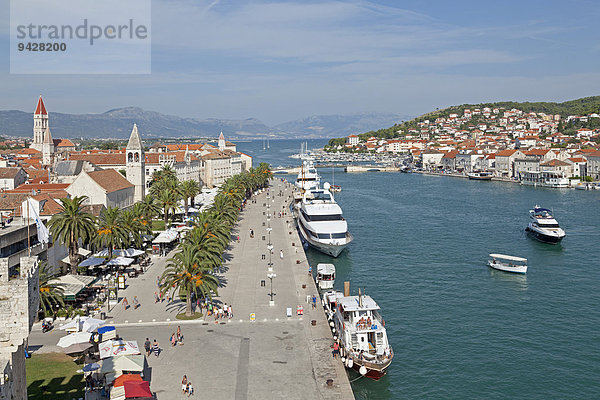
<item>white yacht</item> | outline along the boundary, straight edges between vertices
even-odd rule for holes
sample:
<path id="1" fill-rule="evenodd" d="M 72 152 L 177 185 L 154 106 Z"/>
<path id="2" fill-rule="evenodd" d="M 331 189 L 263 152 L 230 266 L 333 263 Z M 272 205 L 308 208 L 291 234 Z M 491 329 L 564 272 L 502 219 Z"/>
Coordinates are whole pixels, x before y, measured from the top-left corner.
<path id="1" fill-rule="evenodd" d="M 317 270 L 316 281 L 317 285 L 320 290 L 326 290 L 333 289 L 334 284 L 335 280 L 335 265 L 328 263 L 319 263 L 317 266 Z"/>
<path id="2" fill-rule="evenodd" d="M 525 258 L 501 254 L 489 254 L 488 266 L 495 269 L 502 271 L 516 273 L 525 274 L 527 271 L 527 259 Z"/>
<path id="3" fill-rule="evenodd" d="M 530 221 L 525 230 L 534 238 L 542 242 L 554 244 L 558 244 L 566 235 L 563 229 L 561 228 L 549 209 L 541 208 L 540 206 L 536 205 L 533 210 L 530 210 Z"/>
<path id="4" fill-rule="evenodd" d="M 315 189 L 307 191 L 303 194 L 301 201 L 295 204 L 294 209 L 295 217 L 302 240 L 309 245 L 318 250 L 336 258 L 353 239 L 353 237 L 348 231 L 346 220 L 342 216 L 342 211 L 339 205 L 335 201 L 333 195 L 329 190 L 329 184 L 325 183 L 323 189 Z"/>
<path id="5" fill-rule="evenodd" d="M 303 190 L 310 190 L 319 188 L 320 184 L 320 177 L 311 159 L 306 159 L 308 160 L 304 160 L 300 171 L 295 182 L 295 186 Z"/>
<path id="6" fill-rule="evenodd" d="M 328 317 L 333 321 L 334 335 L 339 335 L 342 360 L 347 368 L 353 369 L 362 375 L 372 379 L 377 380 L 384 376 L 393 359 L 393 350 L 388 341 L 384 320 L 379 313 L 380 308 L 370 296 L 364 295 L 351 296 L 338 292 L 331 291 L 326 293 L 323 297 Z"/>

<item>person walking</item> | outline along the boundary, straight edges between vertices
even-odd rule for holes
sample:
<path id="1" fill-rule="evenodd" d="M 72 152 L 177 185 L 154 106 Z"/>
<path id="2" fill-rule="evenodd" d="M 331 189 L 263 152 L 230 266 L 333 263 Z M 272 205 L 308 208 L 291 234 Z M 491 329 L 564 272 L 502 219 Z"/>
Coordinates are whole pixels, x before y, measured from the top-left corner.
<path id="1" fill-rule="evenodd" d="M 155 299 L 155 304 L 159 302 L 159 296 L 157 292 L 155 291 L 154 295 Z"/>
<path id="2" fill-rule="evenodd" d="M 146 338 L 144 345 L 144 348 L 146 352 L 146 356 L 148 357 L 150 355 L 151 351 L 151 341 L 150 343 L 149 338 Z"/>
<path id="3" fill-rule="evenodd" d="M 177 339 L 180 344 L 183 345 L 183 335 L 182 335 L 180 326 L 178 326 L 177 329 Z"/>
<path id="4" fill-rule="evenodd" d="M 134 296 L 133 302 L 134 310 L 138 308 L 139 306 L 139 299 L 138 301 L 137 296 Z"/>
<path id="5" fill-rule="evenodd" d="M 152 349 L 156 357 L 158 358 L 160 351 L 159 343 L 158 343 L 156 339 L 154 339 Z"/>
<path id="6" fill-rule="evenodd" d="M 182 394 L 186 394 L 188 390 L 188 380 L 186 375 L 183 375 L 182 382 Z"/>
<path id="7" fill-rule="evenodd" d="M 125 296 L 122 302 L 124 307 L 124 310 L 127 310 L 129 306 L 129 305 L 128 301 L 126 297 Z"/>
<path id="8" fill-rule="evenodd" d="M 338 342 L 336 340 L 333 345 L 333 350 L 332 352 L 334 360 L 338 356 L 340 355 L 339 346 Z"/>
<path id="9" fill-rule="evenodd" d="M 230 304 L 228 307 L 228 316 L 230 320 L 233 317 L 232 308 Z"/>
<path id="10" fill-rule="evenodd" d="M 188 397 L 193 395 L 194 394 L 194 390 L 191 381 L 188 381 L 187 385 L 187 389 Z"/>
<path id="11" fill-rule="evenodd" d="M 312 300 L 312 308 L 315 309 L 316 309 L 316 295 L 313 295 Z"/>
<path id="12" fill-rule="evenodd" d="M 171 338 L 170 336 L 170 340 L 172 347 L 176 346 L 177 342 L 177 340 L 175 334 L 176 333 L 172 333 Z"/>
<path id="13" fill-rule="evenodd" d="M 284 257 L 283 250 L 280 250 L 280 259 L 284 260 L 283 259 Z"/>

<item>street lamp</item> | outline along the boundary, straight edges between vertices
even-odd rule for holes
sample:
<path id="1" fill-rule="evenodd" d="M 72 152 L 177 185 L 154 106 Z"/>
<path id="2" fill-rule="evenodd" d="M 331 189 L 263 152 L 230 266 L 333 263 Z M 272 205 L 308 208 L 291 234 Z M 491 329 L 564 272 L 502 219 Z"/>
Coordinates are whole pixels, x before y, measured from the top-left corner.
<path id="1" fill-rule="evenodd" d="M 267 248 L 269 251 L 269 261 L 268 265 L 269 271 L 270 273 L 273 269 L 272 256 L 272 252 L 273 246 L 271 242 L 271 234 L 272 228 L 270 227 L 267 228 L 269 238 L 269 242 L 268 243 Z"/>
<path id="2" fill-rule="evenodd" d="M 273 288 L 272 284 L 273 280 L 276 276 L 276 274 L 271 272 L 272 273 L 268 273 L 267 276 L 270 280 L 270 299 L 269 304 L 270 306 L 274 306 L 273 293 Z"/>

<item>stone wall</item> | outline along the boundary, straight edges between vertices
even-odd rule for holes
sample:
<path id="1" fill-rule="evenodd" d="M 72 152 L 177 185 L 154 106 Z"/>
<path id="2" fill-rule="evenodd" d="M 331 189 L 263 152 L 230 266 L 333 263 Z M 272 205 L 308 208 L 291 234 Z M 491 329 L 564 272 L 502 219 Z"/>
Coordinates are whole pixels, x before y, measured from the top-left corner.
<path id="1" fill-rule="evenodd" d="M 37 257 L 22 257 L 20 264 L 20 276 L 14 279 L 9 279 L 8 258 L 0 259 L 0 375 L 0 400 L 9 399 L 27 399 L 25 370 L 24 345 L 27 339 L 39 307 L 39 274 Z"/>

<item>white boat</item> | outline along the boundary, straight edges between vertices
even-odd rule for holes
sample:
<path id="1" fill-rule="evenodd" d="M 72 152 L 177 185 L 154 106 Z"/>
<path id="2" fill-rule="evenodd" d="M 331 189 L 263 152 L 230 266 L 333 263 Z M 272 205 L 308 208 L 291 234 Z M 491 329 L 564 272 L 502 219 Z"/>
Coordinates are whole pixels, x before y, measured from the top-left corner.
<path id="1" fill-rule="evenodd" d="M 557 244 L 567 235 L 559 225 L 553 215 L 551 210 L 543 208 L 537 205 L 530 212 L 530 221 L 525 230 L 527 231 L 529 235 L 538 240 L 545 243 Z"/>
<path id="2" fill-rule="evenodd" d="M 334 335 L 339 334 L 341 356 L 346 367 L 354 370 L 364 376 L 377 380 L 384 376 L 393 358 L 393 351 L 388 339 L 384 321 L 379 312 L 380 308 L 372 298 L 366 295 L 346 296 L 342 293 L 333 291 L 326 293 L 323 297 L 326 310 L 334 328 Z"/>
<path id="3" fill-rule="evenodd" d="M 512 256 L 508 255 L 498 254 L 489 254 L 488 266 L 495 269 L 502 271 L 508 272 L 525 274 L 527 271 L 527 259 L 525 258 Z"/>
<path id="4" fill-rule="evenodd" d="M 306 191 L 303 195 L 301 200 L 294 205 L 294 214 L 300 234 L 302 240 L 309 245 L 317 250 L 334 257 L 338 256 L 353 239 L 353 236 L 348 232 L 347 221 L 343 218 L 341 208 L 335 201 L 333 195 L 329 190 L 329 184 L 325 183 L 324 188 Z"/>
<path id="5" fill-rule="evenodd" d="M 295 186 L 303 190 L 311 190 L 319 188 L 321 178 L 317 172 L 313 162 L 310 158 L 306 160 L 304 160 L 300 171 L 295 182 Z"/>
<path id="6" fill-rule="evenodd" d="M 487 172 L 483 171 L 484 172 L 472 172 L 467 174 L 469 180 L 492 180 L 493 175 L 491 172 Z"/>
<path id="7" fill-rule="evenodd" d="M 316 281 L 317 285 L 320 290 L 328 290 L 333 288 L 335 279 L 335 267 L 333 264 L 325 263 L 319 263 L 317 266 L 317 270 Z"/>
<path id="8" fill-rule="evenodd" d="M 552 171 L 528 171 L 522 173 L 520 182 L 524 185 L 530 185 L 543 187 L 560 188 L 569 188 L 569 180 L 560 173 Z"/>

